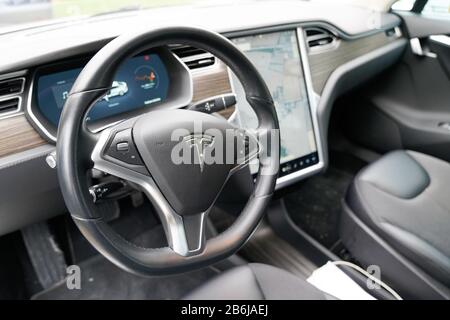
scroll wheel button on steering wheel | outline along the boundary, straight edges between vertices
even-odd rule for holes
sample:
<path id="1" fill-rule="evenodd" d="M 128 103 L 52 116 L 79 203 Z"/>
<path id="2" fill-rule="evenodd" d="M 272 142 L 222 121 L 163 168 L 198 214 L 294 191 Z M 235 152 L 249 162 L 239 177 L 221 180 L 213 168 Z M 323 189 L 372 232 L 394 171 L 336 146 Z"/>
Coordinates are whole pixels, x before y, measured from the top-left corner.
<path id="1" fill-rule="evenodd" d="M 106 150 L 106 154 L 116 159 L 131 165 L 136 165 L 143 166 L 143 162 L 133 142 L 131 128 L 129 129 L 123 130 L 115 133 L 114 137 L 111 140 Z"/>

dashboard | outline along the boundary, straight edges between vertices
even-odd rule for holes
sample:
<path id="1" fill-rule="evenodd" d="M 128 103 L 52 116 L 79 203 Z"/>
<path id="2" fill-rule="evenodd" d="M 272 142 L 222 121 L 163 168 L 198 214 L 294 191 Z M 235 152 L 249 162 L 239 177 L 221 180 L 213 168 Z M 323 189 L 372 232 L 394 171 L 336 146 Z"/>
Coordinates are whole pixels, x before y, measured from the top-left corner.
<path id="1" fill-rule="evenodd" d="M 379 16 L 380 25 L 375 28 L 367 24 L 373 15 L 372 11 L 350 6 L 330 4 L 325 8 L 307 1 L 287 1 L 282 4 L 275 2 L 243 3 L 237 11 L 235 6 L 195 7 L 187 14 L 184 8 L 171 7 L 83 20 L 20 30 L 0 35 L 0 180 L 10 182 L 0 185 L 0 235 L 19 229 L 30 223 L 47 219 L 65 211 L 59 188 L 56 170 L 50 169 L 44 160 L 54 149 L 60 117 L 66 97 L 78 74 L 93 55 L 116 36 L 139 29 L 181 24 L 198 26 L 219 32 L 235 43 L 253 62 L 265 80 L 273 96 L 281 128 L 281 161 L 277 189 L 282 188 L 323 170 L 328 164 L 328 121 L 335 100 L 356 85 L 368 80 L 397 61 L 408 43 L 399 30 L 401 20 L 388 12 Z M 219 114 L 242 127 L 251 128 L 258 124 L 247 104 L 239 82 L 221 61 L 203 52 L 191 51 L 182 55 L 173 48 L 153 48 L 129 58 L 119 69 L 108 93 L 93 105 L 86 120 L 90 130 L 99 131 L 111 124 L 149 111 L 167 108 L 180 108 L 226 94 L 235 93 L 238 104 Z M 6 94 L 2 93 L 2 86 L 14 89 Z"/>
<path id="2" fill-rule="evenodd" d="M 304 50 L 304 41 L 301 29 L 289 28 L 285 30 L 263 33 L 255 32 L 232 38 L 236 46 L 245 53 L 254 64 L 266 82 L 274 100 L 280 126 L 280 179 L 280 183 L 302 175 L 304 169 L 320 170 L 322 166 L 317 125 L 313 119 L 312 102 L 312 83 L 306 81 L 305 71 L 308 67 L 306 59 L 301 58 Z M 174 105 L 171 96 L 181 94 L 172 87 L 189 87 L 191 81 L 180 81 L 182 73 L 187 80 L 190 76 L 183 63 L 176 59 L 176 55 L 167 48 L 158 48 L 152 51 L 145 52 L 129 58 L 118 68 L 110 89 L 106 95 L 93 104 L 86 117 L 87 124 L 93 131 L 100 130 L 117 121 L 157 108 L 177 107 L 181 108 L 188 105 L 192 98 L 188 94 L 183 97 L 183 104 Z M 45 66 L 37 70 L 34 77 L 29 111 L 35 119 L 35 123 L 50 140 L 54 140 L 62 111 L 66 100 L 75 81 L 88 60 L 82 59 L 78 61 L 67 61 L 60 64 Z M 237 96 L 237 103 L 229 121 L 238 127 L 246 129 L 256 128 L 258 124 L 256 115 L 247 102 L 242 86 L 233 74 L 230 79 L 232 92 Z M 258 164 L 250 166 L 251 173 L 258 172 Z M 179 66 L 171 72 L 173 65 Z"/>

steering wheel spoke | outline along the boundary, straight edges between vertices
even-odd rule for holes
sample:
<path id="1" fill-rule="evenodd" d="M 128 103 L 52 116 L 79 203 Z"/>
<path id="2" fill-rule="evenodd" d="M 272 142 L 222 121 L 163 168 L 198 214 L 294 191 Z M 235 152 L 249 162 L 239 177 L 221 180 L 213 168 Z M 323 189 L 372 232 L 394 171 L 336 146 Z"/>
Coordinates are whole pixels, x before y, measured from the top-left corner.
<path id="1" fill-rule="evenodd" d="M 206 236 L 205 235 L 205 221 L 207 214 L 206 212 L 192 215 L 181 216 L 173 212 L 170 217 L 165 216 L 161 219 L 163 224 L 163 225 L 170 248 L 179 255 L 186 257 L 201 254 L 205 247 Z"/>
<path id="2" fill-rule="evenodd" d="M 149 175 L 149 174 L 138 152 L 132 136 L 132 127 L 134 119 L 133 119 L 122 122 L 117 125 L 107 129 L 98 134 L 96 142 L 92 152 L 91 158 L 94 164 L 94 168 L 127 180 L 127 177 L 135 171 L 144 175 Z"/>
<path id="3" fill-rule="evenodd" d="M 130 132 L 129 123 L 123 123 L 102 132 L 99 138 L 92 154 L 92 159 L 94 164 L 94 168 L 108 174 L 112 175 L 129 182 L 144 193 L 148 198 L 155 208 L 163 225 L 169 246 L 174 252 L 182 256 L 189 256 L 201 253 L 205 245 L 204 226 L 204 222 L 207 212 L 196 214 L 182 216 L 176 213 L 160 191 L 154 180 L 139 159 L 131 158 L 136 147 L 128 131 Z M 122 147 L 122 144 L 126 144 L 126 148 Z M 138 152 L 135 157 L 139 157 Z"/>
<path id="4" fill-rule="evenodd" d="M 201 253 L 205 246 L 205 220 L 208 212 L 189 215 L 180 215 L 176 213 L 160 191 L 151 177 L 139 178 L 143 180 L 135 180 L 141 189 L 145 194 L 153 205 L 161 221 L 165 232 L 169 247 L 176 253 L 181 256 L 193 256 Z"/>

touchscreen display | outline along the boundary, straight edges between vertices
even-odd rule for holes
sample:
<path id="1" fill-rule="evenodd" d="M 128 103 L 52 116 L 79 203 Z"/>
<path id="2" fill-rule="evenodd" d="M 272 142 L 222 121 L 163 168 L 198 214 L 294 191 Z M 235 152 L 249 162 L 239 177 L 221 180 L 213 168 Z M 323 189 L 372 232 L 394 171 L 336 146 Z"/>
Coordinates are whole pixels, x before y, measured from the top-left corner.
<path id="1" fill-rule="evenodd" d="M 93 121 L 140 108 L 144 106 L 154 104 L 165 100 L 167 96 L 169 85 L 169 76 L 165 66 L 160 57 L 156 54 L 149 54 L 134 57 L 127 60 L 120 66 L 113 81 L 111 90 L 91 108 L 87 116 L 87 121 Z M 53 124 L 57 127 L 63 107 L 73 84 L 83 68 L 77 68 L 59 72 L 53 73 L 40 76 L 37 81 L 37 101 L 40 112 Z"/>
<path id="2" fill-rule="evenodd" d="M 280 159 L 281 164 L 294 161 L 296 167 L 301 163 L 295 160 L 301 159 L 302 166 L 306 166 L 317 162 L 317 151 L 306 86 L 300 58 L 298 43 L 296 32 L 292 30 L 237 38 L 232 40 L 247 56 L 257 68 L 264 79 L 273 97 L 280 125 L 281 148 Z M 233 82 L 238 99 L 236 120 L 243 128 L 257 128 L 257 117 L 246 101 L 241 85 L 234 76 Z"/>

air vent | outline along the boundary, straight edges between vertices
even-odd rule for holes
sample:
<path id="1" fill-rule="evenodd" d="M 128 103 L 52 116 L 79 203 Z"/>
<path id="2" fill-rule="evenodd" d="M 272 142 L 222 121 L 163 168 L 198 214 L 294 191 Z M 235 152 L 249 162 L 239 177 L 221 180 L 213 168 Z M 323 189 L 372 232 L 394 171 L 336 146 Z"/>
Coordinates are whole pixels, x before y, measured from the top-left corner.
<path id="1" fill-rule="evenodd" d="M 24 78 L 15 78 L 17 79 L 13 79 L 0 81 L 0 97 L 3 96 L 22 93 L 21 92 L 23 91 L 24 83 Z"/>
<path id="2" fill-rule="evenodd" d="M 308 46 L 308 48 L 312 51 L 329 48 L 333 46 L 336 42 L 336 36 L 327 30 L 321 28 L 314 27 L 305 29 L 306 35 L 306 39 Z"/>
<path id="3" fill-rule="evenodd" d="M 0 116 L 1 116 L 15 112 L 19 110 L 20 108 L 20 98 L 16 97 L 17 98 L 14 98 L 3 100 L 0 101 Z"/>
<path id="4" fill-rule="evenodd" d="M 197 69 L 202 68 L 213 65 L 215 62 L 215 57 L 207 51 L 193 47 L 189 46 L 180 46 L 172 48 L 172 52 L 176 55 L 186 64 L 189 69 Z"/>

